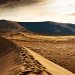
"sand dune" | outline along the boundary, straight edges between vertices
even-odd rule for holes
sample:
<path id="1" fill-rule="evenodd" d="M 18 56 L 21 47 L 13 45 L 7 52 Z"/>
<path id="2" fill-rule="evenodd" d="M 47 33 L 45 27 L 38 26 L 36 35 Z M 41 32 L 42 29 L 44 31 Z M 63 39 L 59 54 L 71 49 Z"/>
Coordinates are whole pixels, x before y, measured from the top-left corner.
<path id="1" fill-rule="evenodd" d="M 0 38 L 0 75 L 53 75 L 51 73 L 47 72 L 45 67 L 35 59 L 34 58 L 26 49 L 22 47 L 17 45 L 10 41 L 3 38 Z"/>
<path id="2" fill-rule="evenodd" d="M 61 67 L 56 64 L 55 64 L 52 62 L 48 60 L 40 55 L 39 55 L 36 53 L 27 48 L 23 46 L 24 48 L 28 50 L 31 54 L 32 55 L 33 55 L 36 60 L 37 60 L 47 68 L 48 72 L 51 72 L 52 74 L 53 75 L 75 75 L 75 74 L 74 74 L 67 70 Z"/>

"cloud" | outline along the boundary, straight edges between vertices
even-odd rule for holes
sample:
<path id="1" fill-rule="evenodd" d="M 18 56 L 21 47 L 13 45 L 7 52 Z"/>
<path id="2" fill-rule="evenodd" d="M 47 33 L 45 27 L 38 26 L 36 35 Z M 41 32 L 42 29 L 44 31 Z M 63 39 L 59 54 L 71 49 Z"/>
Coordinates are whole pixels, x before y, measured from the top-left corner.
<path id="1" fill-rule="evenodd" d="M 43 1 L 41 0 L 0 0 L 0 8 L 3 7 L 13 7 L 19 5 L 29 5 L 35 3 Z"/>
<path id="2" fill-rule="evenodd" d="M 7 3 L 8 2 L 23 2 L 30 3 L 35 2 L 40 0 L 0 0 L 0 3 L 3 4 Z"/>
<path id="3" fill-rule="evenodd" d="M 70 16 L 75 16 L 75 13 L 70 13 L 72 14 L 67 14 Z"/>
<path id="4" fill-rule="evenodd" d="M 34 21 L 51 21 L 62 22 L 66 22 L 75 23 L 74 19 L 75 21 L 75 8 L 74 3 L 75 5 L 75 0 L 23 0 L 19 1 L 21 0 L 15 1 L 16 0 L 12 1 L 14 0 L 10 1 L 9 1 L 1 5 L 4 6 L 5 9 L 4 10 L 1 6 L 0 11 L 0 19 L 4 19 L 18 21 L 29 21 L 27 22 Z M 10 7 L 10 9 L 5 8 L 7 7 Z M 17 6 L 18 5 L 20 6 Z"/>

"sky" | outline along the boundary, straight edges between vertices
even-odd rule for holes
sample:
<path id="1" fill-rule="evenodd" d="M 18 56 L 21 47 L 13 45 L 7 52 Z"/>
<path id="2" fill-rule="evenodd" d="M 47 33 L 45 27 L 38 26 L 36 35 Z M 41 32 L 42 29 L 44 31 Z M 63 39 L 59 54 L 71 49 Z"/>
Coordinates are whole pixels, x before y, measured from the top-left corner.
<path id="1" fill-rule="evenodd" d="M 22 4 L 24 5 L 13 6 L 15 7 L 11 7 L 10 6 L 12 5 L 9 6 L 10 8 L 4 7 L 5 6 L 0 6 L 0 19 L 4 19 L 8 20 L 17 21 L 29 22 L 44 21 L 53 21 L 57 22 L 70 23 L 75 23 L 75 0 L 42 0 L 42 1 L 34 3 L 27 5 Z"/>

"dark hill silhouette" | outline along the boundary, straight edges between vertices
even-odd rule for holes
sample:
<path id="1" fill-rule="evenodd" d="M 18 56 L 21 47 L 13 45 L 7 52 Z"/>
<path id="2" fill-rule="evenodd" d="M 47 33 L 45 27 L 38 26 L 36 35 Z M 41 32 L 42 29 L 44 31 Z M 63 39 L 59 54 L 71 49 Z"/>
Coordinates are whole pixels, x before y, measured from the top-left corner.
<path id="1" fill-rule="evenodd" d="M 75 24 L 63 23 L 51 22 L 52 21 L 48 22 L 19 22 L 20 25 L 24 27 L 29 31 L 37 34 L 41 34 L 44 35 L 42 34 L 49 35 L 75 35 Z"/>
<path id="2" fill-rule="evenodd" d="M 25 28 L 20 25 L 16 22 L 4 20 L 0 20 L 0 33 L 11 32 L 16 32 L 25 31 Z"/>
<path id="3" fill-rule="evenodd" d="M 0 20 L 0 33 L 13 32 L 17 33 L 18 32 L 29 32 L 43 35 L 75 35 L 75 24 L 65 23 L 61 23 L 53 22 L 49 21 L 51 22 L 17 22 L 5 20 Z"/>

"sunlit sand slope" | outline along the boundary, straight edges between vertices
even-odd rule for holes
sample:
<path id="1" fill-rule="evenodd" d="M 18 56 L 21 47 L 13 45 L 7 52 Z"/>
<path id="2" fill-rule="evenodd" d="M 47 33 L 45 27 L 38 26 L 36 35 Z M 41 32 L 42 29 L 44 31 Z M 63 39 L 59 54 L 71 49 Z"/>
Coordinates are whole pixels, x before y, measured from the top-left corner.
<path id="1" fill-rule="evenodd" d="M 48 60 L 40 55 L 39 55 L 36 53 L 25 47 L 24 48 L 26 49 L 33 55 L 35 59 L 39 61 L 39 62 L 45 66 L 48 72 L 51 72 L 51 74 L 56 75 L 75 75 L 75 74 L 74 74 L 67 70 L 61 67 L 56 64 L 55 64 L 52 62 Z"/>

